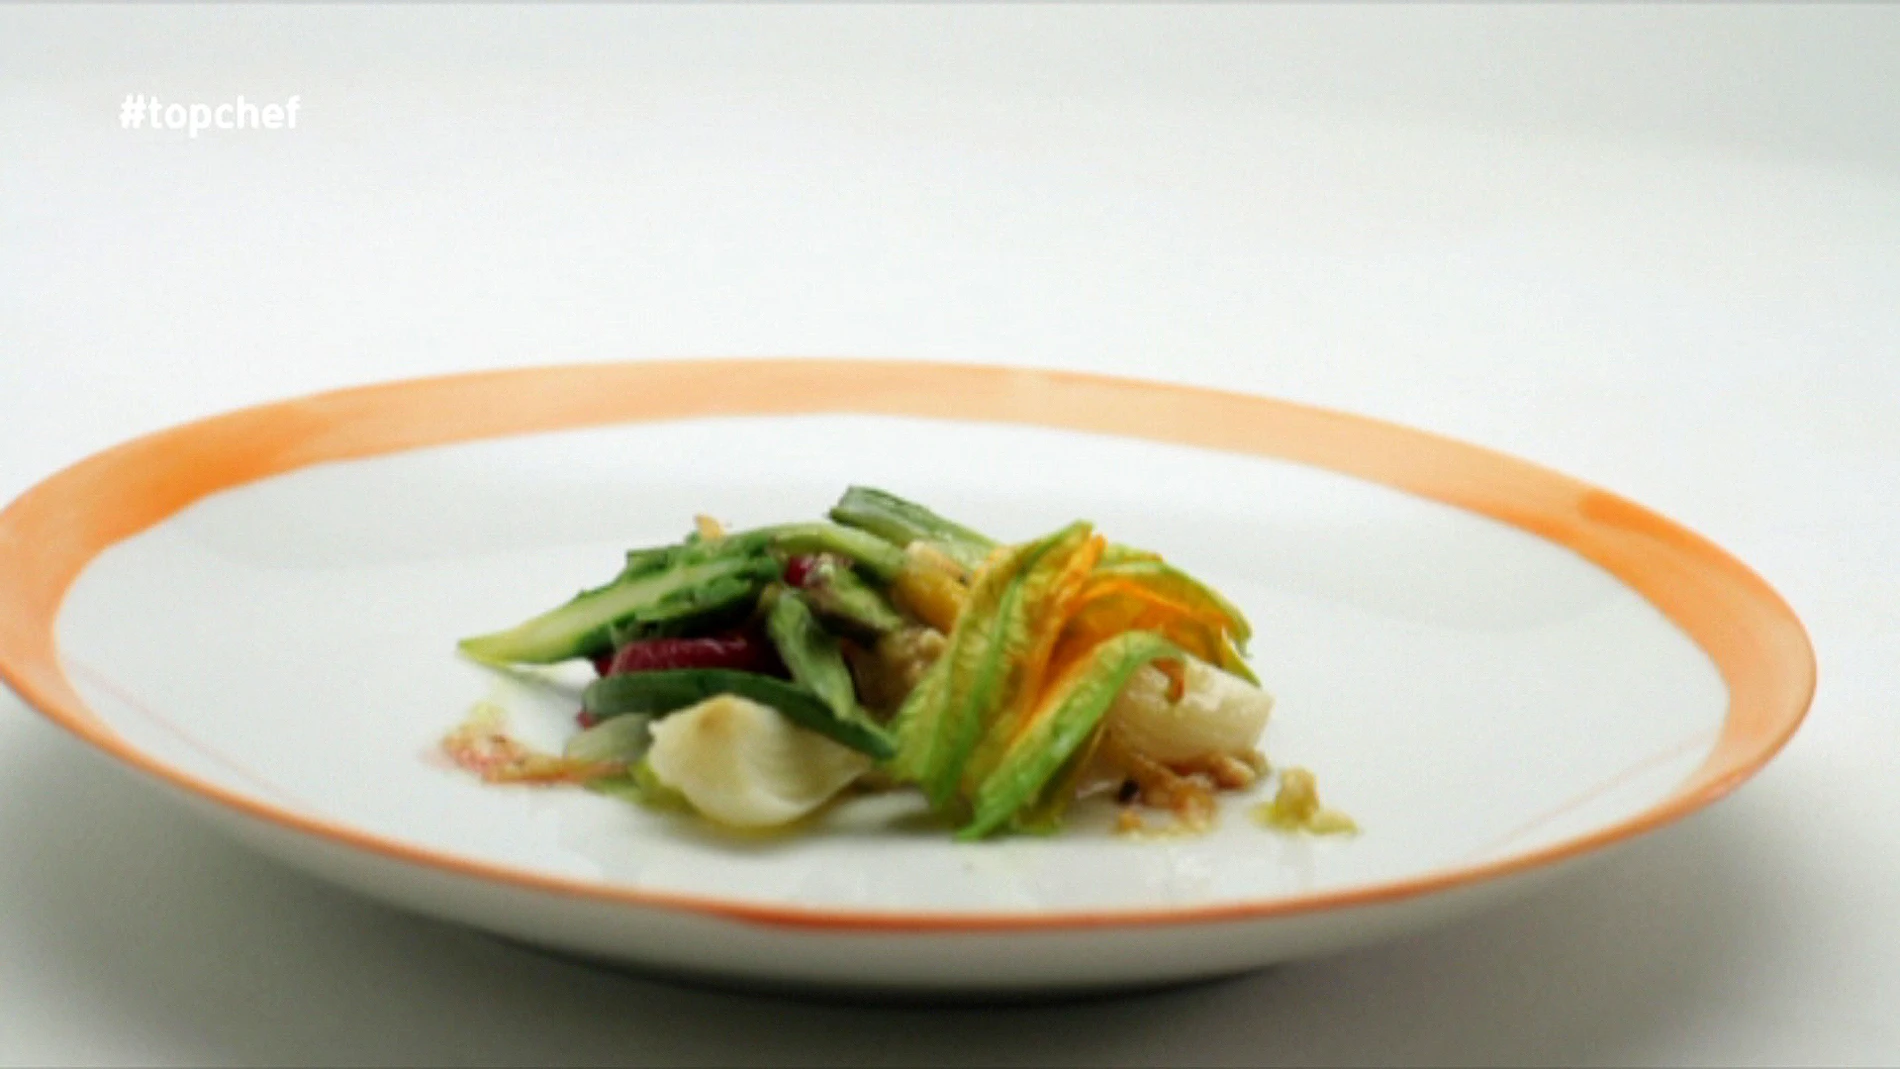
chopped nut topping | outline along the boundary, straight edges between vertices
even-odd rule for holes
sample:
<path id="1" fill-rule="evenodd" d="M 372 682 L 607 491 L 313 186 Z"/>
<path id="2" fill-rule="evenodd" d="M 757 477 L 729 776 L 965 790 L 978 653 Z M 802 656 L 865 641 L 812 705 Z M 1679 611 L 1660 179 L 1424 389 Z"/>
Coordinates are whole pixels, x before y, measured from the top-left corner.
<path id="1" fill-rule="evenodd" d="M 1285 770 L 1281 775 L 1280 785 L 1273 801 L 1254 808 L 1254 817 L 1262 823 L 1286 831 L 1306 831 L 1316 834 L 1349 834 L 1358 831 L 1356 823 L 1340 811 L 1321 807 L 1315 777 L 1309 770 L 1296 767 Z"/>

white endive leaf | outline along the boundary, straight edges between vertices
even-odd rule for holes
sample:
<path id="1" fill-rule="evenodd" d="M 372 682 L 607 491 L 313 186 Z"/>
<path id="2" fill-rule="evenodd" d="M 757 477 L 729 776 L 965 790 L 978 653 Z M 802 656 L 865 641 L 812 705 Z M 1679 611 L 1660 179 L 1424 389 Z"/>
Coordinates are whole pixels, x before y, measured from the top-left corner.
<path id="1" fill-rule="evenodd" d="M 1167 765 L 1223 754 L 1243 754 L 1255 748 L 1270 715 L 1274 701 L 1267 692 L 1199 660 L 1187 658 L 1186 687 L 1180 701 L 1168 701 L 1169 680 L 1158 669 L 1147 667 L 1133 676 L 1107 715 L 1108 728 L 1126 749 Z"/>
<path id="2" fill-rule="evenodd" d="M 737 827 L 766 827 L 787 823 L 809 813 L 872 767 L 871 758 L 797 726 L 771 707 L 733 695 L 720 695 L 655 721 L 650 728 L 652 743 L 645 760 L 661 782 L 678 791 L 700 812 L 715 821 Z"/>

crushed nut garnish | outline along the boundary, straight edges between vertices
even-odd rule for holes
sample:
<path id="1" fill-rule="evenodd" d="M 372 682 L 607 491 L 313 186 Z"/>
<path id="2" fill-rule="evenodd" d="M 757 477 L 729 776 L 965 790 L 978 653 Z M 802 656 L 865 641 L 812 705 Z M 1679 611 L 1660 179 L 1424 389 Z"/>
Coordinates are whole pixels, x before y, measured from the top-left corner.
<path id="1" fill-rule="evenodd" d="M 1268 826 L 1287 831 L 1305 831 L 1315 834 L 1349 834 L 1358 832 L 1357 824 L 1343 812 L 1321 806 L 1314 775 L 1308 770 L 1296 767 L 1284 770 L 1275 799 L 1254 808 L 1253 813 L 1256 820 Z"/>
<path id="2" fill-rule="evenodd" d="M 442 749 L 459 767 L 477 774 L 486 782 L 539 784 L 580 783 L 624 772 L 624 766 L 610 762 L 576 760 L 537 751 L 506 733 L 506 711 L 491 702 L 478 702 L 465 720 L 441 740 Z"/>

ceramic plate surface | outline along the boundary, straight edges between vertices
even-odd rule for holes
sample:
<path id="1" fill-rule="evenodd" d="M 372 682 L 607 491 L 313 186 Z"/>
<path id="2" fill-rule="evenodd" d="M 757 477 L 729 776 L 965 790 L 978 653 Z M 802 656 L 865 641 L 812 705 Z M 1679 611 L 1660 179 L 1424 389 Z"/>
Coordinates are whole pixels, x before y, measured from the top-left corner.
<path id="1" fill-rule="evenodd" d="M 894 991 L 994 992 L 1127 985 L 1219 974 L 1380 938 L 1496 901 L 1577 858 L 1705 806 L 1758 769 L 1797 727 L 1812 690 L 1814 661 L 1799 623 L 1761 579 L 1702 539 L 1621 498 L 1498 454 L 1399 427 L 1262 399 L 1086 376 L 969 367 L 861 362 L 770 361 L 613 365 L 486 374 L 364 388 L 242 411 L 131 442 L 54 476 L 0 514 L 0 672 L 30 703 L 92 744 L 168 786 L 248 841 L 309 871 L 403 906 L 590 957 L 745 980 Z M 441 762 L 434 745 L 480 699 L 502 703 L 520 734 L 553 743 L 570 728 L 578 676 L 501 675 L 456 658 L 455 638 L 510 624 L 612 574 L 626 547 L 677 539 L 701 511 L 742 526 L 820 515 L 848 482 L 885 486 L 1010 540 L 1089 517 L 1114 539 L 1158 549 L 1234 597 L 1256 623 L 1255 667 L 1279 700 L 1264 746 L 1274 763 L 1315 769 L 1325 797 L 1363 825 L 1357 838 L 1287 837 L 1245 818 L 1258 797 L 1231 798 L 1211 835 L 1147 840 L 1112 835 L 1110 806 L 1083 807 L 1062 835 L 965 844 L 902 820 L 901 798 L 841 805 L 808 835 L 740 840 L 578 790 L 485 787 Z"/>

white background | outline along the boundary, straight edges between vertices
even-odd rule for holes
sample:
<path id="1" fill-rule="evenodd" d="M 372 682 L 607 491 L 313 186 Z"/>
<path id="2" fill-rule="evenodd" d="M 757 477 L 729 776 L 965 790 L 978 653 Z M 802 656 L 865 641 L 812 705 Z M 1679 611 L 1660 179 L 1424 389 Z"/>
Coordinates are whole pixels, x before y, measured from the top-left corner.
<path id="1" fill-rule="evenodd" d="M 1255 391 L 1387 417 L 1517 453 L 1623 492 L 1704 532 L 1758 568 L 1809 623 L 1822 668 L 1813 716 L 1782 757 L 1730 801 L 1618 852 L 1530 901 L 1400 944 L 1160 995 L 1043 1008 L 855 1009 L 684 989 L 564 963 L 372 905 L 252 857 L 0 696 L 0 1063 L 769 1063 L 908 1062 L 1890 1064 L 1900 1056 L 1900 800 L 1895 666 L 1900 649 L 1900 6 L 1417 5 L 937 8 L 911 5 L 505 8 L 0 7 L 0 498 L 124 437 L 241 404 L 358 382 L 480 367 L 674 355 L 844 354 L 1080 367 Z M 296 131 L 121 130 L 118 106 L 133 91 L 183 103 L 302 98 Z"/>

